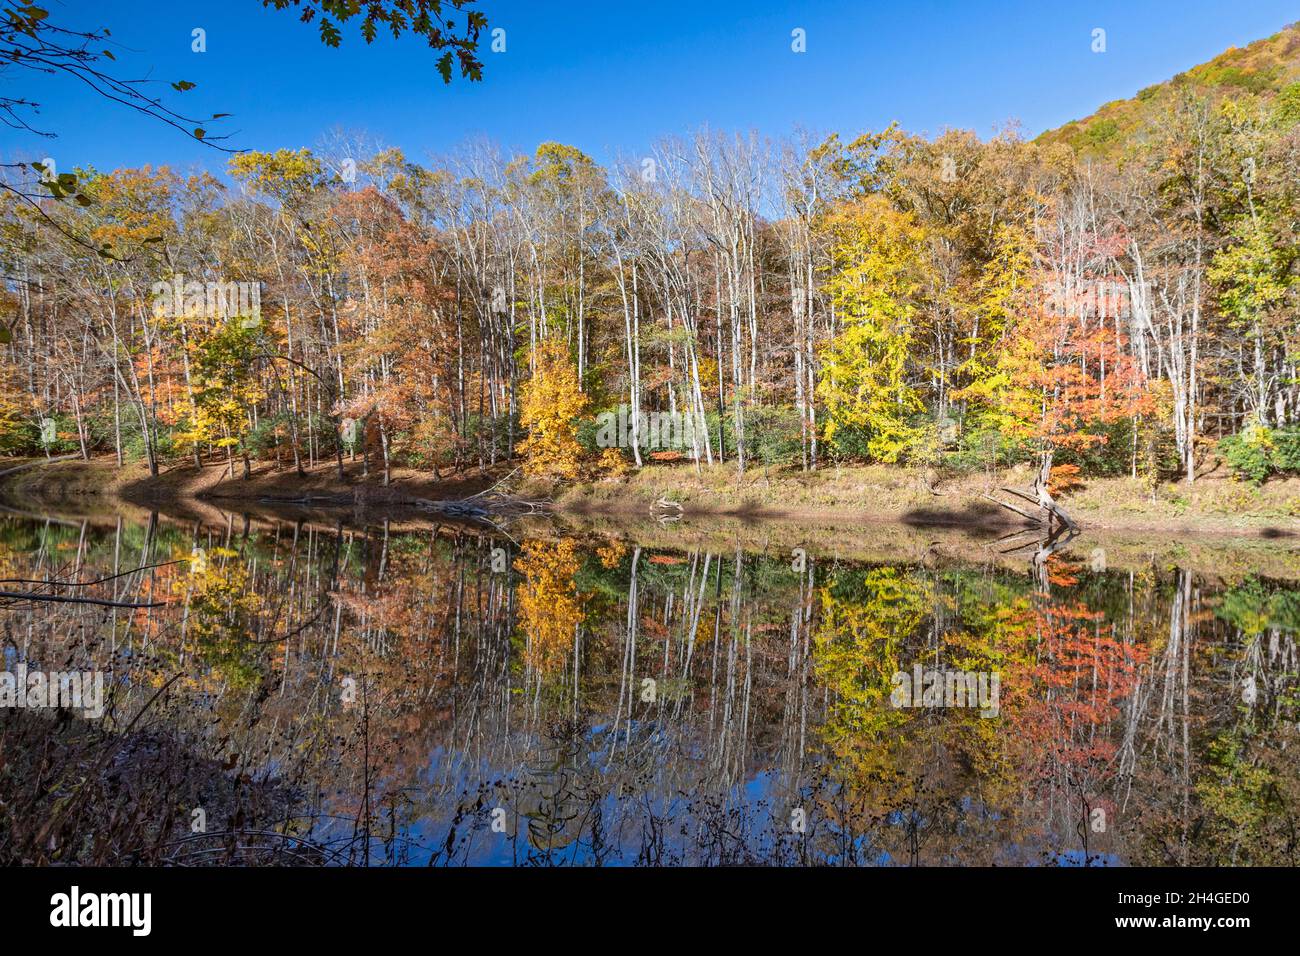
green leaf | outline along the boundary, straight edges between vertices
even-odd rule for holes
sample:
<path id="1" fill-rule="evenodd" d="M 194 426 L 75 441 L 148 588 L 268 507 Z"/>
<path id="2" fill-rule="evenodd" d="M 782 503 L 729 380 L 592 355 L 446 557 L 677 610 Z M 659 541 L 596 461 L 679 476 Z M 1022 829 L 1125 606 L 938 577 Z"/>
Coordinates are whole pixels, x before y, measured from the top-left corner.
<path id="1" fill-rule="evenodd" d="M 192 82 L 184 80 L 171 83 L 172 88 L 180 92 L 184 92 L 194 88 L 196 84 Z"/>
<path id="2" fill-rule="evenodd" d="M 197 139 L 202 140 L 206 134 L 206 130 L 200 127 L 194 129 L 193 135 Z"/>

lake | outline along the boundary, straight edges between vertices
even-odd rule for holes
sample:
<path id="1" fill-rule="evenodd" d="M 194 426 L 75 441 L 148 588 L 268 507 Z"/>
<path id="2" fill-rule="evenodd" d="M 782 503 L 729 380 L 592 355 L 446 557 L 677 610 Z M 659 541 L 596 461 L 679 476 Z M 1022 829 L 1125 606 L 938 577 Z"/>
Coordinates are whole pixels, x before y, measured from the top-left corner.
<path id="1" fill-rule="evenodd" d="M 1037 564 L 974 535 L 947 549 L 919 531 L 898 547 L 895 528 L 840 528 L 836 540 L 788 548 L 790 530 L 747 529 L 538 521 L 502 529 L 314 514 L 155 514 L 125 507 L 89 516 L 7 514 L 0 522 L 0 557 L 11 592 L 58 580 L 86 585 L 49 591 L 150 608 L 11 600 L 1 619 L 5 672 L 93 671 L 103 675 L 103 717 L 39 707 L 0 710 L 20 834 L 37 862 L 264 863 L 347 865 L 1295 865 L 1299 780 L 1296 723 L 1300 589 L 1291 552 L 1269 545 L 1191 560 L 1107 551 L 1085 536 Z"/>

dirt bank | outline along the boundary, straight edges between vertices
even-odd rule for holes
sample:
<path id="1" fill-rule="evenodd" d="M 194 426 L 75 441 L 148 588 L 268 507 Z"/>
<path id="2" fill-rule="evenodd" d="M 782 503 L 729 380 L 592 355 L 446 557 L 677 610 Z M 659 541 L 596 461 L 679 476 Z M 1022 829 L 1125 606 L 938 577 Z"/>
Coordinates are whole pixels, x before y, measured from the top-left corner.
<path id="1" fill-rule="evenodd" d="M 152 477 L 142 463 L 130 463 L 119 469 L 113 457 L 99 457 L 87 462 L 78 460 L 32 463 L 30 467 L 0 477 L 0 497 L 10 504 L 57 506 L 88 497 L 108 497 L 144 507 L 196 500 L 236 502 L 307 502 L 323 505 L 383 507 L 421 499 L 460 499 L 489 487 L 499 476 L 474 473 L 437 480 L 428 472 L 394 468 L 388 487 L 377 474 L 364 475 L 362 462 L 345 462 L 343 481 L 333 463 L 318 465 L 302 474 L 268 465 L 255 466 L 246 480 L 238 470 L 232 480 L 224 463 L 199 467 L 189 464 L 171 466 Z M 32 460 L 0 460 L 0 472 Z"/>
<path id="2" fill-rule="evenodd" d="M 361 462 L 346 462 L 343 481 L 332 463 L 315 466 L 302 476 L 267 465 L 256 467 L 249 478 L 230 477 L 224 464 L 197 468 L 191 464 L 174 466 L 153 477 L 138 463 L 118 469 L 112 457 L 85 462 L 74 460 L 38 464 L 0 477 L 0 497 L 12 505 L 56 507 L 84 496 L 111 496 L 146 508 L 199 499 L 219 503 L 281 503 L 380 511 L 423 499 L 459 499 L 498 484 L 529 497 L 550 497 L 563 514 L 633 519 L 646 517 L 657 500 L 680 503 L 684 517 L 705 516 L 822 526 L 888 522 L 916 528 L 972 528 L 993 532 L 1013 526 L 1020 520 L 982 496 L 1003 486 L 1026 487 L 1031 477 L 1027 468 L 946 478 L 919 470 L 878 466 L 830 467 L 814 473 L 772 468 L 754 469 L 739 477 L 731 467 L 696 470 L 689 465 L 651 466 L 626 477 L 563 485 L 524 479 L 504 468 L 440 478 L 413 469 L 395 469 L 386 487 L 375 473 L 363 475 Z M 1214 472 L 1192 484 L 1170 483 L 1153 488 L 1143 482 L 1120 478 L 1090 480 L 1059 499 L 1085 529 L 1148 533 L 1180 538 L 1190 535 L 1243 535 L 1275 540 L 1300 538 L 1300 480 L 1276 481 L 1257 487 Z M 22 463 L 0 463 L 0 471 Z"/>
<path id="3" fill-rule="evenodd" d="M 741 483 L 732 475 L 696 475 L 691 468 L 655 467 L 621 481 L 602 481 L 565 488 L 508 478 L 506 483 L 527 496 L 549 495 L 557 501 L 558 521 L 531 520 L 511 531 L 532 537 L 557 535 L 620 539 L 649 548 L 788 553 L 800 548 L 813 559 L 934 564 L 970 562 L 1024 568 L 1024 554 L 1003 554 L 997 540 L 1016 519 L 979 496 L 988 478 L 932 483 L 923 474 L 897 469 L 830 469 L 814 477 L 788 472 L 750 472 Z M 331 530 L 341 524 L 382 533 L 419 530 L 442 523 L 408 506 L 418 498 L 461 498 L 491 486 L 506 474 L 468 475 L 434 481 L 427 473 L 398 470 L 387 488 L 350 463 L 343 483 L 333 466 L 321 466 L 303 478 L 263 466 L 247 480 L 230 480 L 223 467 L 176 466 L 153 479 L 137 465 L 119 471 L 111 458 L 90 462 L 58 462 L 0 476 L 0 496 L 10 509 L 95 520 L 118 512 L 144 521 L 154 509 L 173 521 L 215 526 L 308 524 Z M 1283 509 L 1295 507 L 1297 488 L 1280 483 L 1259 489 L 1221 480 L 1206 481 L 1190 496 L 1179 498 L 1180 486 L 1151 491 L 1122 480 L 1095 482 L 1063 499 L 1085 529 L 1065 552 L 1092 564 L 1100 554 L 1107 567 L 1137 572 L 1178 566 L 1215 578 L 1235 580 L 1251 575 L 1300 580 L 1300 521 Z M 662 524 L 650 516 L 650 504 L 662 497 L 683 503 L 683 520 Z M 1025 483 L 1028 474 L 993 475 L 994 483 Z M 1241 513 L 1226 512 L 1234 503 L 1246 503 Z"/>

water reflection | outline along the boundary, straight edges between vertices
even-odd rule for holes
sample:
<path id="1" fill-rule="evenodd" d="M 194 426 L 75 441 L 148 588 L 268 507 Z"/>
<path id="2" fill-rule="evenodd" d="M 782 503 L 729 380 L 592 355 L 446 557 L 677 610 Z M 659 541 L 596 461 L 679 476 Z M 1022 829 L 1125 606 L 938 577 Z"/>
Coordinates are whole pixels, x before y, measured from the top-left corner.
<path id="1" fill-rule="evenodd" d="M 87 591 L 118 601 L 167 601 L 160 609 L 18 603 L 0 615 L 6 671 L 17 665 L 97 667 L 108 673 L 108 716 L 93 728 L 67 716 L 0 710 L 4 780 L 29 823 L 9 819 L 6 856 L 42 862 L 610 865 L 735 864 L 1295 864 L 1298 782 L 1295 734 L 1300 587 L 1252 575 L 1214 583 L 1178 567 L 1096 571 L 1058 551 L 1020 572 L 986 564 L 857 564 L 804 555 L 654 549 L 614 537 L 566 537 L 544 528 L 518 538 L 454 527 L 396 529 L 230 518 L 222 527 L 153 517 L 138 521 L 0 520 L 0 577 L 104 582 Z M 950 705 L 953 674 L 997 676 L 997 707 Z M 51 777 L 36 752 L 55 736 L 76 766 Z M 919 693 L 929 674 L 949 675 L 948 696 Z M 917 675 L 915 706 L 898 706 L 899 681 Z M 89 765 L 96 795 L 75 796 Z"/>

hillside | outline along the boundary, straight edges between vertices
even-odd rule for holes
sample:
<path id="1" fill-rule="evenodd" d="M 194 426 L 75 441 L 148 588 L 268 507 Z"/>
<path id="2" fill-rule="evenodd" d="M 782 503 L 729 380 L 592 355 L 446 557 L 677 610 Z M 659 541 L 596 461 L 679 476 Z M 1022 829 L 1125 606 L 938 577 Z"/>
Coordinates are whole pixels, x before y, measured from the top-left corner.
<path id="1" fill-rule="evenodd" d="M 1277 122 L 1300 123 L 1300 21 L 1269 37 L 1254 42 L 1243 48 L 1231 48 L 1213 59 L 1176 75 L 1167 81 L 1144 88 L 1130 99 L 1108 102 L 1091 115 L 1040 135 L 1036 141 L 1041 144 L 1066 143 L 1081 152 L 1101 156 L 1117 154 L 1126 144 L 1141 140 L 1145 129 L 1157 118 L 1168 113 L 1180 96 L 1190 89 L 1198 94 L 1237 99 L 1256 98 L 1262 100 Z"/>

